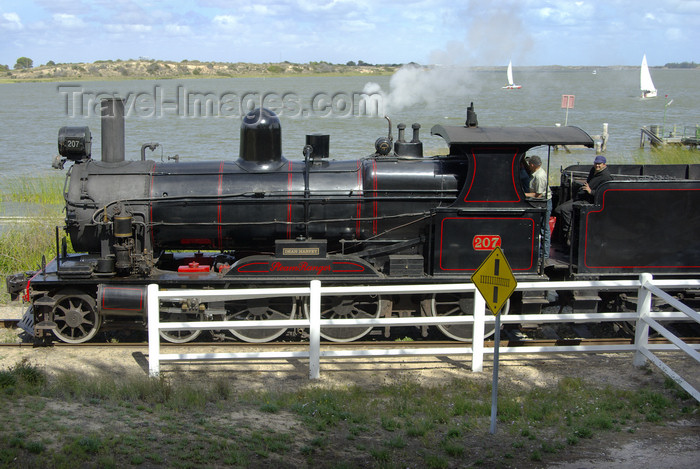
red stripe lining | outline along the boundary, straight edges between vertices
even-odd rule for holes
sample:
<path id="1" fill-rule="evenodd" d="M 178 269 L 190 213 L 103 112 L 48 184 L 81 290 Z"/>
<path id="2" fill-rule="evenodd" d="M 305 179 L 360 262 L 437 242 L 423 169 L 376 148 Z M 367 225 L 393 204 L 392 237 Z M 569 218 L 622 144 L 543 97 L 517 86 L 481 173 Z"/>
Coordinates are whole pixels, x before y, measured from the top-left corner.
<path id="1" fill-rule="evenodd" d="M 374 159 L 372 163 L 373 165 L 373 171 L 372 176 L 374 193 L 373 194 L 374 201 L 373 202 L 373 222 L 372 226 L 373 231 L 373 235 L 376 235 L 378 230 L 378 222 L 377 218 L 378 216 L 378 203 L 377 196 L 378 198 L 377 190 L 378 186 L 377 167 L 377 163 Z"/>
<path id="2" fill-rule="evenodd" d="M 357 176 L 358 198 L 356 214 L 356 238 L 359 239 L 361 235 L 361 227 L 362 205 L 362 201 L 363 197 L 362 190 L 362 182 L 361 161 L 357 159 Z"/>
<path id="3" fill-rule="evenodd" d="M 223 249 L 222 216 L 222 201 L 221 197 L 223 190 L 223 176 L 224 162 L 222 161 L 219 168 L 219 176 L 217 194 L 219 197 L 217 204 L 217 229 L 219 249 Z"/>
<path id="4" fill-rule="evenodd" d="M 439 268 L 443 271 L 475 271 L 478 267 L 468 269 L 466 268 L 456 268 L 450 269 L 443 267 L 443 253 L 445 248 L 443 246 L 443 234 L 445 230 L 444 225 L 447 220 L 478 220 L 517 221 L 529 221 L 531 224 L 531 232 L 530 261 L 530 265 L 524 268 L 512 269 L 514 271 L 528 271 L 533 267 L 534 251 L 534 231 L 535 223 L 534 219 L 528 218 L 515 218 L 509 217 L 505 218 L 497 217 L 446 217 L 441 222 L 439 246 Z"/>
<path id="5" fill-rule="evenodd" d="M 472 150 L 472 159 L 474 166 L 473 176 L 468 190 L 465 195 L 464 202 L 467 203 L 507 203 L 520 202 L 521 200 L 519 192 L 518 192 L 515 180 L 515 173 L 512 169 L 515 163 L 515 160 L 519 154 L 517 150 L 513 157 L 513 160 L 511 164 L 511 173 L 514 193 L 518 197 L 514 200 L 468 200 L 469 194 L 477 177 L 477 167 L 476 162 L 477 158 L 474 150 Z"/>
<path id="6" fill-rule="evenodd" d="M 153 167 L 150 180 L 149 197 L 149 209 L 150 229 L 151 247 L 153 250 L 155 243 L 154 239 L 153 210 L 153 198 L 154 176 L 157 164 L 156 162 Z"/>
<path id="7" fill-rule="evenodd" d="M 604 189 L 601 198 L 602 198 L 600 210 L 591 211 L 586 214 L 586 223 L 584 243 L 584 252 L 583 257 L 585 266 L 590 269 L 606 269 L 615 268 L 622 269 L 647 268 L 656 268 L 660 269 L 664 268 L 675 269 L 694 269 L 700 267 L 697 265 L 686 265 L 682 266 L 674 265 L 602 265 L 594 266 L 588 265 L 588 236 L 589 216 L 594 213 L 599 213 L 605 210 L 606 195 L 610 192 L 629 192 L 656 191 L 696 191 L 700 189 L 696 189 L 680 188 L 676 189 L 668 188 L 646 189 L 635 189 L 631 188 L 621 189 Z"/>
<path id="8" fill-rule="evenodd" d="M 292 210 L 292 193 L 293 183 L 292 162 L 290 161 L 288 165 L 288 193 L 287 216 L 287 239 L 291 239 L 291 232 Z"/>

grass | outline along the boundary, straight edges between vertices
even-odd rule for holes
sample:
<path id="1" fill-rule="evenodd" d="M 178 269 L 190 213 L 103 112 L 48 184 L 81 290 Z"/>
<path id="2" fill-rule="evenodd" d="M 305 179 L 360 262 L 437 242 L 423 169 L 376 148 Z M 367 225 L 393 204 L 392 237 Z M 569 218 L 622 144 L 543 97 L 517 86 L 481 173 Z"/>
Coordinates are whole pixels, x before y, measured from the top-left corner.
<path id="1" fill-rule="evenodd" d="M 10 203 L 25 204 L 22 208 L 32 213 L 22 214 L 28 218 L 21 222 L 7 222 L 0 231 L 0 277 L 20 272 L 37 270 L 41 265 L 43 255 L 47 261 L 55 256 L 55 235 L 54 226 L 60 222 L 62 217 L 63 191 L 64 178 L 60 175 L 51 177 L 23 178 L 9 178 L 3 181 L 3 189 L 0 195 L 0 215 L 6 215 L 4 204 Z M 0 303 L 8 303 L 9 296 L 4 288 L 0 292 Z"/>
<path id="2" fill-rule="evenodd" d="M 52 225 L 47 226 L 46 222 L 39 220 L 35 220 L 27 223 L 13 225 L 0 232 L 0 273 L 5 275 L 13 273 L 37 269 L 41 263 L 42 256 L 45 256 L 47 261 L 55 256 L 55 232 Z"/>
<path id="3" fill-rule="evenodd" d="M 3 181 L 4 188 L 0 195 L 0 202 L 20 202 L 47 205 L 60 205 L 64 204 L 63 191 L 65 175 L 58 175 L 56 176 L 34 177 L 10 178 Z"/>
<path id="4" fill-rule="evenodd" d="M 5 410 L 0 416 L 0 466 L 7 467 L 18 461 L 29 467 L 121 466 L 128 465 L 194 467 L 205 466 L 261 467 L 265 466 L 348 467 L 520 467 L 529 462 L 556 461 L 556 456 L 587 440 L 597 439 L 606 444 L 607 435 L 635 431 L 642 425 L 658 425 L 698 411 L 698 404 L 677 392 L 670 382 L 659 391 L 644 388 L 629 390 L 601 387 L 578 378 L 562 378 L 556 387 L 528 389 L 518 387 L 499 389 L 499 436 L 488 435 L 490 414 L 485 410 L 490 399 L 490 384 L 478 384 L 466 379 L 428 386 L 407 382 L 375 388 L 311 386 L 293 391 L 235 392 L 225 380 L 176 384 L 165 378 L 119 377 L 106 374 L 91 378 L 76 372 L 61 372 L 50 379 L 25 360 L 0 373 L 0 403 Z M 475 405 L 463 405 L 455 412 L 455 402 L 470 402 Z"/>
<path id="5" fill-rule="evenodd" d="M 0 278 L 4 279 L 7 275 L 31 271 L 40 269 L 43 256 L 47 262 L 55 256 L 56 250 L 54 225 L 41 220 L 33 220 L 27 223 L 11 225 L 0 231 Z M 0 291 L 0 304 L 7 304 L 10 300 L 10 295 L 3 287 Z"/>
<path id="6" fill-rule="evenodd" d="M 650 151 L 641 149 L 634 153 L 634 158 L 636 164 L 687 164 L 700 162 L 700 154 L 698 151 L 685 146 L 675 145 L 670 145 L 662 147 L 652 147 Z"/>

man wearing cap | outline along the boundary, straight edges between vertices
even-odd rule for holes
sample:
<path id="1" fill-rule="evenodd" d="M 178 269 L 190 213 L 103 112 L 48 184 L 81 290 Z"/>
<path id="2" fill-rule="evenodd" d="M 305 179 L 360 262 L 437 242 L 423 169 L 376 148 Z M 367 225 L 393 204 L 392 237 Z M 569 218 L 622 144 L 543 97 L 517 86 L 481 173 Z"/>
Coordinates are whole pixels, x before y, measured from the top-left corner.
<path id="1" fill-rule="evenodd" d="M 573 211 L 573 206 L 585 203 L 593 203 L 595 194 L 598 187 L 603 183 L 613 179 L 608 169 L 606 162 L 606 158 L 599 154 L 595 159 L 586 181 L 576 195 L 574 199 L 567 201 L 557 207 L 554 212 L 557 217 L 561 220 L 563 233 L 565 234 L 567 244 L 569 244 L 571 237 L 570 230 Z"/>
<path id="2" fill-rule="evenodd" d="M 597 155 L 594 161 L 594 164 L 588 175 L 586 183 L 582 186 L 582 190 L 588 195 L 584 196 L 589 203 L 593 203 L 595 192 L 598 186 L 604 182 L 612 180 L 612 178 L 606 164 L 606 158 L 601 155 Z"/>
<path id="3" fill-rule="evenodd" d="M 549 187 L 547 173 L 542 167 L 542 162 L 539 156 L 533 155 L 527 161 L 531 175 L 529 191 L 524 194 L 528 197 L 532 197 L 546 200 L 546 213 L 545 220 L 543 224 L 541 232 L 543 240 L 542 248 L 545 260 L 549 256 L 551 241 L 551 235 L 549 227 L 549 219 L 551 215 L 552 207 L 552 203 L 551 199 L 552 195 L 551 190 Z"/>

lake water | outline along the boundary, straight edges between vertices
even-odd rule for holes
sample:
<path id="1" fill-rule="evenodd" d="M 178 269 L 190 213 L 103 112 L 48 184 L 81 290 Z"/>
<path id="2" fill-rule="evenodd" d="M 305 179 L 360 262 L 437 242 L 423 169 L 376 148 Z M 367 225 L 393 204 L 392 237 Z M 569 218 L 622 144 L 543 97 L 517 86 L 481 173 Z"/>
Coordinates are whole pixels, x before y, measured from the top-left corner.
<path id="1" fill-rule="evenodd" d="M 306 133 L 330 133 L 331 159 L 358 158 L 372 153 L 376 139 L 387 134 L 387 124 L 382 115 L 366 115 L 361 108 L 362 94 L 369 82 L 375 83 L 390 96 L 364 95 L 391 107 L 387 111 L 394 125 L 403 122 L 409 127 L 414 122 L 422 124 L 421 137 L 427 152 L 447 149 L 442 139 L 430 136 L 430 129 L 434 124 L 463 125 L 467 106 L 474 102 L 480 126 L 542 125 L 563 124 L 567 115 L 561 106 L 562 94 L 575 95 L 575 107 L 568 112 L 568 124 L 580 127 L 591 134 L 601 134 L 604 123 L 608 123 L 610 136 L 606 155 L 611 163 L 630 162 L 639 158 L 640 127 L 664 122 L 664 110 L 666 128 L 700 125 L 700 70 L 651 70 L 660 97 L 644 100 L 640 98 L 638 70 L 602 68 L 594 75 L 590 70 L 540 71 L 534 69 L 515 72 L 515 81 L 523 87 L 519 90 L 504 90 L 505 71 L 452 71 L 448 74 L 424 73 L 419 76 L 403 76 L 402 88 L 391 89 L 391 77 L 331 77 L 108 81 L 89 82 L 0 84 L 0 170 L 3 175 L 0 188 L 8 178 L 53 174 L 50 161 L 57 152 L 57 132 L 61 126 L 89 126 L 93 135 L 93 157 L 100 155 L 99 97 L 118 96 L 127 99 L 126 142 L 127 159 L 138 159 L 141 145 L 147 142 L 158 142 L 163 146 L 154 153 L 148 153 L 148 158 L 179 155 L 180 161 L 234 159 L 238 156 L 241 109 L 263 98 L 266 106 L 280 110 L 284 155 L 290 159 L 301 159 Z M 569 155 L 559 152 L 553 167 L 592 160 L 592 152 Z M 410 101 L 403 106 L 394 104 L 399 97 Z M 210 108 L 202 112 L 199 104 L 208 100 Z"/>

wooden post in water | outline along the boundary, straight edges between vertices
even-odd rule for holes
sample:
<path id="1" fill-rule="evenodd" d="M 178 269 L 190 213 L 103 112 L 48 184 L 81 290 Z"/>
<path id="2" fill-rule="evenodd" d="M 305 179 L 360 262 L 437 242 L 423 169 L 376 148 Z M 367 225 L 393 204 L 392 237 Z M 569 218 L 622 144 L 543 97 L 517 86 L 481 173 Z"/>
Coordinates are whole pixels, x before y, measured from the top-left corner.
<path id="1" fill-rule="evenodd" d="M 607 148 L 607 142 L 609 137 L 608 128 L 608 123 L 603 123 L 603 131 L 601 135 L 590 135 L 595 140 L 595 148 L 596 154 L 600 154 L 605 152 Z"/>
<path id="2" fill-rule="evenodd" d="M 608 130 L 608 123 L 603 123 L 603 132 L 602 137 L 601 152 L 606 152 L 607 146 L 607 142 L 609 137 Z"/>

